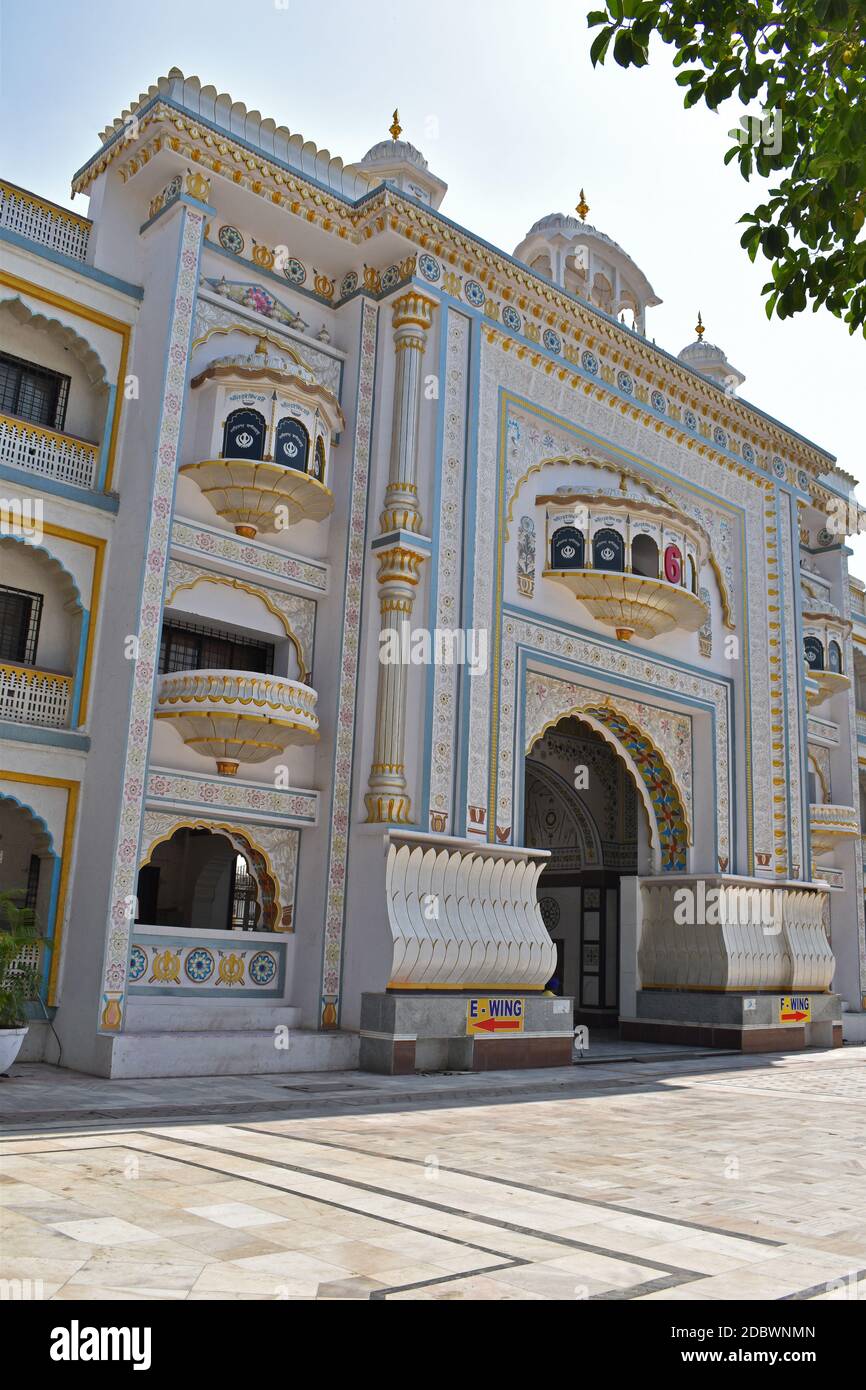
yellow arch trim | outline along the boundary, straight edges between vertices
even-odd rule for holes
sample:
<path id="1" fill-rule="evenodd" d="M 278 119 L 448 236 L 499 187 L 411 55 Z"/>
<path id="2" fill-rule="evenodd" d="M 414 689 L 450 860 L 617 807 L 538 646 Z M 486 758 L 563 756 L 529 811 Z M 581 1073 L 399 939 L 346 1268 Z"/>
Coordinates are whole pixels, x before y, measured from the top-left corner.
<path id="1" fill-rule="evenodd" d="M 602 704 L 639 731 L 642 737 L 646 739 L 659 759 L 679 799 L 688 836 L 688 846 L 693 847 L 693 832 L 687 810 L 687 801 L 667 761 L 655 742 L 645 730 L 606 696 L 600 694 L 598 698 L 567 708 L 546 722 L 540 731 L 529 736 L 524 755 L 528 756 L 535 744 L 552 728 L 568 717 L 573 716 L 590 725 L 625 763 L 635 781 L 650 820 L 654 847 L 661 851 L 655 815 L 644 780 L 627 751 L 615 736 L 600 722 L 587 712 L 593 705 Z"/>
<path id="2" fill-rule="evenodd" d="M 61 870 L 55 918 L 55 931 L 48 978 L 48 1005 L 55 1005 L 63 939 L 64 917 L 69 884 L 80 788 L 80 782 L 0 769 L 0 781 L 60 788 L 67 790 L 67 799 L 61 851 Z"/>
<path id="3" fill-rule="evenodd" d="M 195 820 L 186 820 L 180 817 L 165 834 L 161 834 L 151 842 L 139 863 L 139 870 L 151 861 L 154 851 L 163 843 L 169 842 L 180 828 L 204 829 L 216 834 L 221 832 L 230 838 L 240 837 L 248 842 L 263 858 L 276 890 L 276 919 L 278 923 L 281 919 L 284 906 L 282 900 L 282 885 L 267 851 L 248 833 L 249 827 L 245 829 L 226 824 L 199 819 Z M 274 930 L 273 935 L 282 935 L 286 934 Z"/>
<path id="4" fill-rule="evenodd" d="M 23 292 L 41 301 L 62 309 L 117 334 L 121 340 L 121 348 L 117 374 L 114 410 L 109 443 L 104 492 L 110 493 L 113 478 L 124 396 L 124 387 L 132 329 L 131 325 L 95 310 L 86 305 L 44 288 L 32 282 L 4 272 L 0 272 L 0 283 L 19 292 Z"/>
<path id="5" fill-rule="evenodd" d="M 525 483 L 546 467 L 575 464 L 596 466 L 604 471 L 615 473 L 628 478 L 646 488 L 651 496 L 682 514 L 686 520 L 694 522 L 694 518 L 673 503 L 668 495 L 635 469 L 628 465 L 597 457 L 588 458 L 577 456 L 560 455 L 540 460 L 532 465 L 518 479 L 507 507 L 504 531 L 504 544 L 508 542 L 516 503 Z M 708 560 L 716 579 L 721 598 L 725 625 L 731 630 L 735 630 L 731 599 L 726 582 L 710 545 L 708 549 Z"/>
<path id="6" fill-rule="evenodd" d="M 202 583 L 213 583 L 222 584 L 248 593 L 260 599 L 271 613 L 281 622 L 287 637 L 295 649 L 301 671 L 301 679 L 303 683 L 309 674 L 309 670 L 301 641 L 282 612 L 274 603 L 265 590 L 232 577 L 208 573 L 198 576 L 193 580 L 179 582 L 166 597 L 166 607 L 170 604 L 180 592 L 192 589 Z"/>

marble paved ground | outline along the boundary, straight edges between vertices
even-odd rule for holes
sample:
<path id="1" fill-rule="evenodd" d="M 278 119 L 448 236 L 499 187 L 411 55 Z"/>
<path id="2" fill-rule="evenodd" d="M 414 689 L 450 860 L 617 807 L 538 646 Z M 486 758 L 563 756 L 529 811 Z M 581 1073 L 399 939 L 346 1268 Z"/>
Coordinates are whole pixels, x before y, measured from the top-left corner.
<path id="1" fill-rule="evenodd" d="M 121 1097 L 160 1083 L 123 1082 L 112 1108 L 104 1098 L 118 1084 L 87 1079 L 92 1101 L 112 1116 L 96 1123 L 82 1117 L 60 1129 L 27 1124 L 0 1145 L 0 1281 L 25 1280 L 32 1296 L 54 1299 L 650 1299 L 866 1299 L 866 1150 L 863 1145 L 866 1047 L 761 1058 L 657 1059 L 584 1068 L 570 1090 L 550 1092 L 525 1076 L 491 1095 L 470 1078 L 457 1102 L 430 1093 L 407 1101 L 394 1086 L 357 1093 L 355 1105 L 344 1104 L 350 1078 L 340 1079 L 330 1102 L 320 1093 L 317 1109 L 244 1118 L 220 1113 L 221 1079 L 186 1083 L 201 1090 L 199 1112 L 187 1118 L 123 1122 Z"/>

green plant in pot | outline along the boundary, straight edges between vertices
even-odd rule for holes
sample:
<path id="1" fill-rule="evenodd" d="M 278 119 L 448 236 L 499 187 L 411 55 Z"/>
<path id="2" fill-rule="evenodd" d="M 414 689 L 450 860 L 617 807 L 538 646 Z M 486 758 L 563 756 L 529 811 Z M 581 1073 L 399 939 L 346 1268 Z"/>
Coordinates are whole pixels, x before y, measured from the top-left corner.
<path id="1" fill-rule="evenodd" d="M 0 1074 L 6 1073 L 18 1054 L 28 1030 L 27 1005 L 38 997 L 42 952 L 46 944 L 40 934 L 33 909 L 15 902 L 25 896 L 21 890 L 0 892 Z"/>

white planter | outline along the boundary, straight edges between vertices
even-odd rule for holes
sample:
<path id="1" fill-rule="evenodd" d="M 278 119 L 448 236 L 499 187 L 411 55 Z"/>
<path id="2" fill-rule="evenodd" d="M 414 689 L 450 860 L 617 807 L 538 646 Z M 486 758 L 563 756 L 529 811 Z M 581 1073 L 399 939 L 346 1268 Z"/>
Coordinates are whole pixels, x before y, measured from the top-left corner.
<path id="1" fill-rule="evenodd" d="M 15 1029 L 0 1028 L 0 1075 L 7 1073 L 17 1057 L 28 1031 L 28 1026 Z"/>

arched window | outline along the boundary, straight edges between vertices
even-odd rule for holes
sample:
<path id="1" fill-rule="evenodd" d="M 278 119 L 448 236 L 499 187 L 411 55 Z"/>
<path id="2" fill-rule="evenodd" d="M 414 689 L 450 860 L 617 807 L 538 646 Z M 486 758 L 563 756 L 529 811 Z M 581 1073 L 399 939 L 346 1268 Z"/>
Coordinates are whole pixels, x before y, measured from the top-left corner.
<path id="1" fill-rule="evenodd" d="M 807 635 L 804 639 L 804 655 L 809 670 L 824 671 L 824 652 L 823 645 L 817 637 Z"/>
<path id="2" fill-rule="evenodd" d="M 828 649 L 828 669 L 832 672 L 842 674 L 842 655 L 841 648 L 838 642 L 831 640 Z"/>
<path id="3" fill-rule="evenodd" d="M 224 458 L 248 459 L 259 460 L 263 459 L 266 434 L 266 422 L 264 416 L 258 411 L 247 408 L 241 408 L 231 412 L 225 421 L 222 452 Z"/>
<path id="4" fill-rule="evenodd" d="M 597 532 L 593 539 L 593 568 L 600 570 L 623 572 L 624 568 L 624 543 L 621 534 L 611 528 L 605 528 Z"/>
<path id="5" fill-rule="evenodd" d="M 262 920 L 262 894 L 249 859 L 224 835 L 201 828 L 179 827 L 170 839 L 155 847 L 148 863 L 140 869 L 138 881 L 139 922 L 182 929 L 228 931 L 270 930 Z"/>
<path id="6" fill-rule="evenodd" d="M 325 472 L 325 450 L 324 441 L 321 435 L 318 435 L 316 442 L 314 458 L 311 464 L 310 471 L 311 475 L 321 482 L 324 482 Z"/>
<path id="7" fill-rule="evenodd" d="M 551 568 L 555 570 L 580 569 L 584 567 L 585 544 L 583 533 L 572 526 L 562 526 L 554 532 L 551 544 Z"/>
<path id="8" fill-rule="evenodd" d="M 309 434 L 303 425 L 293 417 L 284 417 L 277 423 L 274 453 L 274 462 L 283 466 L 306 473 L 310 446 Z"/>
<path id="9" fill-rule="evenodd" d="M 697 568 L 693 557 L 690 554 L 687 559 L 688 587 L 693 594 L 697 594 L 698 590 L 697 585 Z"/>
<path id="10" fill-rule="evenodd" d="M 635 574 L 649 578 L 657 579 L 659 574 L 659 553 L 656 541 L 650 535 L 640 534 L 633 539 L 632 546 L 632 570 Z"/>

